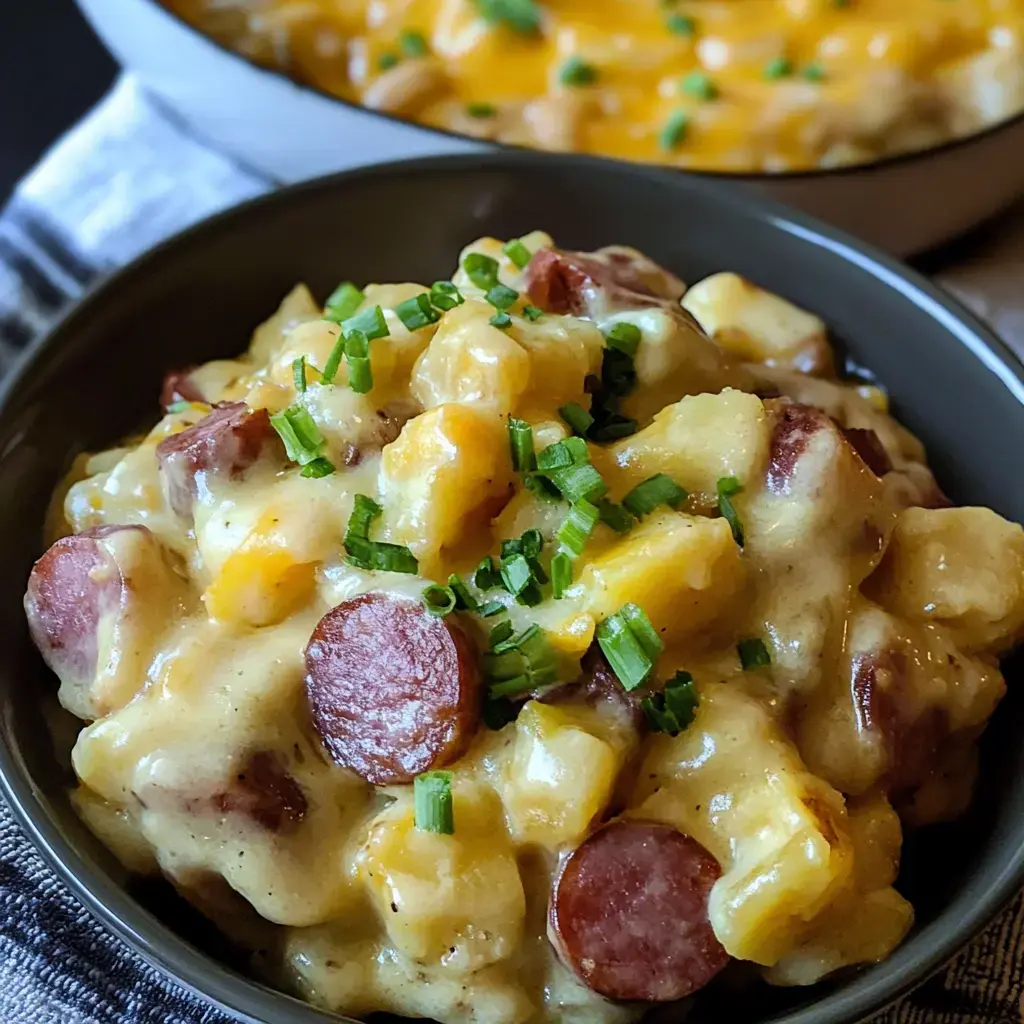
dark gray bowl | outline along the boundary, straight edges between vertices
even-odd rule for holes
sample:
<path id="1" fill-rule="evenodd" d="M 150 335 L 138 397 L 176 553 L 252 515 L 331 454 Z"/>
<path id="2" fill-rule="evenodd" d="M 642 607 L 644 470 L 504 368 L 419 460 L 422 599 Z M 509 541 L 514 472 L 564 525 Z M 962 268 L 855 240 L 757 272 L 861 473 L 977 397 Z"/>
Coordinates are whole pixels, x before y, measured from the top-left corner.
<path id="1" fill-rule="evenodd" d="M 542 226 L 563 245 L 587 249 L 614 242 L 636 246 L 689 280 L 717 270 L 734 269 L 822 315 L 855 362 L 871 368 L 890 390 L 897 414 L 927 442 L 940 483 L 958 501 L 989 505 L 1009 518 L 1024 522 L 1024 477 L 1012 471 L 1024 446 L 1024 369 L 989 331 L 942 292 L 890 260 L 813 221 L 706 181 L 631 166 L 530 154 L 503 154 L 411 162 L 352 172 L 281 192 L 206 222 L 147 255 L 93 293 L 20 363 L 0 396 L 0 534 L 4 567 L 0 580 L 0 624 L 7 654 L 0 669 L 0 773 L 5 794 L 42 853 L 94 914 L 152 963 L 242 1019 L 287 1024 L 335 1019 L 252 982 L 182 937 L 210 949 L 213 938 L 163 889 L 138 891 L 76 818 L 66 798 L 69 728 L 53 729 L 55 684 L 28 641 L 20 602 L 31 563 L 41 550 L 41 525 L 51 490 L 76 452 L 105 447 L 157 414 L 157 394 L 164 369 L 235 353 L 293 283 L 304 280 L 322 297 L 341 279 L 433 281 L 450 273 L 461 245 L 481 234 L 512 237 Z M 1024 882 L 1024 750 L 1017 737 L 1023 695 L 1014 686 L 985 736 L 979 796 L 967 820 L 909 838 L 899 886 L 919 911 L 916 930 L 886 963 L 807 990 L 764 990 L 738 1004 L 697 1013 L 735 1024 L 854 1024 L 927 978 L 991 918 Z"/>

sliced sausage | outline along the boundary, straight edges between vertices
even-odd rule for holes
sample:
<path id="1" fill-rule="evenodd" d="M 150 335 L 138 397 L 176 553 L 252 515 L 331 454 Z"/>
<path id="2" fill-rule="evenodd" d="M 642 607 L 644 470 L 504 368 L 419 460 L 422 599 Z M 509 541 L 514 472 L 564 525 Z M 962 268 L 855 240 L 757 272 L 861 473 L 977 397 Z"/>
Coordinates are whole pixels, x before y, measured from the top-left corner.
<path id="1" fill-rule="evenodd" d="M 164 550 L 155 536 L 146 527 L 107 525 L 56 541 L 32 568 L 24 600 L 30 635 L 48 665 L 61 680 L 61 701 L 80 718 L 93 719 L 126 702 L 145 680 L 146 659 L 161 629 L 180 611 L 186 586 L 169 565 Z M 107 664 L 99 664 L 101 650 L 113 652 Z"/>
<path id="2" fill-rule="evenodd" d="M 615 310 L 661 306 L 689 317 L 678 304 L 686 288 L 680 280 L 640 253 L 625 247 L 609 247 L 590 253 L 565 251 L 552 248 L 539 250 L 533 257 L 525 272 L 526 287 L 532 302 L 540 308 L 553 313 L 579 315 L 597 318 Z"/>
<path id="3" fill-rule="evenodd" d="M 304 819 L 308 806 L 304 790 L 289 773 L 280 756 L 274 751 L 260 750 L 251 754 L 234 777 L 230 786 L 214 796 L 213 803 L 221 813 L 239 813 L 248 817 L 261 827 L 273 833 L 286 833 L 292 831 Z"/>
<path id="4" fill-rule="evenodd" d="M 643 727 L 645 720 L 641 705 L 642 699 L 649 695 L 647 686 L 633 691 L 627 691 L 612 670 L 598 644 L 594 642 L 581 659 L 580 674 L 575 681 L 554 686 L 543 691 L 532 693 L 532 697 L 545 703 L 560 703 L 566 701 L 581 700 L 592 706 L 610 705 L 629 719 L 638 729 Z"/>
<path id="5" fill-rule="evenodd" d="M 199 490 L 199 478 L 208 475 L 236 477 L 265 454 L 284 458 L 283 446 L 271 424 L 266 409 L 252 410 L 242 401 L 219 406 L 196 424 L 161 441 L 156 449 L 169 501 L 175 512 L 185 518 L 191 518 L 192 504 Z"/>
<path id="6" fill-rule="evenodd" d="M 170 371 L 164 377 L 161 391 L 160 402 L 165 411 L 171 406 L 180 401 L 195 402 L 205 402 L 206 398 L 192 378 L 191 374 L 195 367 L 188 367 L 183 369 Z"/>
<path id="7" fill-rule="evenodd" d="M 893 470 L 893 462 L 877 433 L 873 429 L 859 428 L 841 428 L 844 436 L 868 468 L 878 477 L 882 477 Z"/>
<path id="8" fill-rule="evenodd" d="M 406 784 L 421 772 L 448 764 L 465 750 L 479 723 L 480 686 L 477 653 L 467 635 L 450 619 L 430 615 L 419 603 L 395 599 L 382 594 L 366 594 L 348 601 L 327 612 L 315 629 L 305 651 L 307 692 L 313 723 L 333 759 L 375 785 Z"/>
<path id="9" fill-rule="evenodd" d="M 707 984 L 729 961 L 728 955 L 716 937 L 708 917 L 708 895 L 721 873 L 718 861 L 693 838 L 663 823 L 627 819 L 613 822 L 589 836 L 566 860 L 553 888 L 549 911 L 549 935 L 564 960 L 589 988 L 612 1000 L 661 1002 L 683 998 Z"/>

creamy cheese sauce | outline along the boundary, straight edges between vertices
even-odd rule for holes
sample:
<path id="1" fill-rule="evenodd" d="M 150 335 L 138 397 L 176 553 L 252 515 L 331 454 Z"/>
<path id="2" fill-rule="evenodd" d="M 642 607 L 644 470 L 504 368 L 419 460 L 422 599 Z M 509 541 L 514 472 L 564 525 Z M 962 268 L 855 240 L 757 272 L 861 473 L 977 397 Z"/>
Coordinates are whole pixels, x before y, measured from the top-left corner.
<path id="1" fill-rule="evenodd" d="M 536 14 L 523 31 L 481 18 L 490 0 L 167 0 L 169 6 L 206 32 L 260 62 L 285 69 L 335 95 L 453 131 L 545 149 L 587 152 L 708 170 L 778 172 L 856 163 L 930 146 L 1008 118 L 1024 108 L 1024 11 L 1015 0 L 638 0 L 540 0 L 512 5 Z"/>
<path id="2" fill-rule="evenodd" d="M 86 722 L 73 751 L 77 809 L 130 869 L 164 874 L 239 941 L 272 943 L 271 977 L 319 1005 L 357 1016 L 382 1010 L 453 1023 L 631 1022 L 643 1009 L 602 999 L 563 965 L 546 936 L 547 899 L 558 865 L 606 815 L 662 821 L 696 839 L 722 866 L 707 909 L 713 931 L 730 956 L 757 964 L 771 984 L 810 984 L 836 968 L 885 958 L 909 929 L 914 911 L 895 889 L 903 820 L 917 825 L 958 814 L 970 796 L 975 739 L 1004 691 L 996 660 L 1024 626 L 1024 531 L 987 510 L 945 508 L 918 443 L 888 416 L 883 391 L 837 380 L 823 322 L 730 273 L 711 277 L 652 305 L 592 282 L 589 315 L 527 315 L 521 295 L 505 330 L 461 266 L 452 278 L 466 300 L 429 325 L 409 331 L 391 309 L 424 285 L 367 285 L 361 309 L 386 306 L 390 336 L 371 341 L 372 391 L 352 392 L 344 364 L 334 385 L 317 382 L 341 331 L 302 286 L 293 291 L 240 358 L 207 365 L 190 376 L 206 400 L 178 402 L 145 438 L 77 465 L 49 540 L 115 525 L 149 528 L 95 536 L 126 582 L 99 620 L 96 671 L 84 682 L 62 677 L 61 701 Z M 503 729 L 479 728 L 468 751 L 452 764 L 455 834 L 440 835 L 415 827 L 411 785 L 375 787 L 329 757 L 309 715 L 303 650 L 322 616 L 357 595 L 378 592 L 419 604 L 427 584 L 471 571 L 505 539 L 540 530 L 548 560 L 568 505 L 528 491 L 509 461 L 508 416 L 530 422 L 537 451 L 570 434 L 557 409 L 571 401 L 588 408 L 610 329 L 626 321 L 640 328 L 635 388 L 623 408 L 639 422 L 631 435 L 587 448 L 614 501 L 659 472 L 689 492 L 682 508 L 659 507 L 622 535 L 600 524 L 587 542 L 564 596 L 526 607 L 500 588 L 476 596 L 506 605 L 501 617 L 456 613 L 481 650 L 495 621 L 545 629 L 563 682 L 576 679 L 598 624 L 631 602 L 643 608 L 664 644 L 654 678 L 690 671 L 700 697 L 695 720 L 677 736 L 642 730 L 622 699 L 596 700 L 577 690 L 527 702 Z M 310 413 L 336 471 L 318 479 L 266 458 L 237 473 L 199 472 L 190 517 L 172 509 L 156 447 L 231 400 L 274 413 L 297 404 Z M 373 537 L 411 549 L 419 573 L 367 571 L 348 562 L 342 540 L 358 493 L 384 506 Z M 465 249 L 497 258 L 503 284 L 522 293 L 525 277 L 491 238 Z M 718 502 L 719 481 L 732 477 L 742 489 L 732 499 L 745 534 L 742 548 Z M 744 670 L 736 644 L 761 639 L 771 665 Z M 292 362 L 305 356 L 310 384 L 297 393 Z M 522 240 L 531 253 L 553 244 L 538 231 Z M 774 386 L 803 405 L 767 398 Z"/>

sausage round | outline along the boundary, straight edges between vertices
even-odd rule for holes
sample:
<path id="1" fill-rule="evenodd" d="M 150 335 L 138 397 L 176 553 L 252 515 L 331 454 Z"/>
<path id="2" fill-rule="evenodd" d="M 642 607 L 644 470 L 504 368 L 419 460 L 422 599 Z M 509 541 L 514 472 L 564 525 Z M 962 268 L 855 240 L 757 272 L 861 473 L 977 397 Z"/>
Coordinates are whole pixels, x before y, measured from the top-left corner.
<path id="1" fill-rule="evenodd" d="M 205 402 L 206 398 L 192 378 L 191 374 L 195 367 L 190 367 L 171 371 L 165 374 L 162 385 L 160 402 L 165 411 L 171 406 L 181 401 L 192 402 Z"/>
<path id="2" fill-rule="evenodd" d="M 695 839 L 667 825 L 653 821 L 626 819 L 610 823 L 589 836 L 566 860 L 555 883 L 549 909 L 549 935 L 563 959 L 588 987 L 611 1000 L 660 1002 L 681 999 L 707 984 L 730 959 L 717 939 L 708 918 L 708 894 L 721 873 L 718 863 Z"/>
<path id="3" fill-rule="evenodd" d="M 464 751 L 477 728 L 480 712 L 480 684 L 477 654 L 467 635 L 450 619 L 433 616 L 418 603 L 370 593 L 350 600 L 329 611 L 316 626 L 305 652 L 307 693 L 313 723 L 332 758 L 375 785 L 406 784 L 421 772 L 450 763 Z"/>

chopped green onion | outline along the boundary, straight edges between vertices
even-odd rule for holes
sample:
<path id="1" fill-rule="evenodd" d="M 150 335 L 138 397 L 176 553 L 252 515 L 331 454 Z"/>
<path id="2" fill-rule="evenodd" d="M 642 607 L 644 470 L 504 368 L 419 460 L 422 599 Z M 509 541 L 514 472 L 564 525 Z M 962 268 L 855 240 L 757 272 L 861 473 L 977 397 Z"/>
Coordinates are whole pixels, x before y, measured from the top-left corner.
<path id="1" fill-rule="evenodd" d="M 178 414 L 189 409 L 192 403 L 186 400 L 182 400 L 173 403 L 167 407 L 166 412 L 169 414 Z"/>
<path id="2" fill-rule="evenodd" d="M 354 499 L 353 509 L 348 522 L 343 544 L 348 553 L 348 560 L 362 569 L 410 573 L 415 574 L 418 570 L 418 561 L 407 547 L 368 540 L 371 523 L 382 514 L 382 508 L 377 502 L 365 495 L 357 494 Z"/>
<path id="3" fill-rule="evenodd" d="M 559 527 L 556 536 L 564 552 L 574 559 L 580 556 L 600 517 L 599 509 L 588 500 L 582 499 L 572 503 L 568 514 Z"/>
<path id="4" fill-rule="evenodd" d="M 597 504 L 601 522 L 608 526 L 614 531 L 621 534 L 627 533 L 636 523 L 635 517 L 623 507 L 607 499 L 601 499 Z"/>
<path id="5" fill-rule="evenodd" d="M 418 561 L 407 547 L 399 545 L 380 542 L 372 542 L 372 553 L 371 564 L 374 569 L 385 571 L 414 574 L 418 572 Z"/>
<path id="6" fill-rule="evenodd" d="M 495 650 L 484 656 L 484 672 L 490 684 L 490 694 L 494 697 L 518 695 L 540 687 L 549 685 L 557 680 L 557 663 L 547 635 L 538 625 L 533 624 L 514 638 L 507 635 L 503 628 L 497 635 L 502 638 L 495 643 Z"/>
<path id="7" fill-rule="evenodd" d="M 559 82 L 563 85 L 573 87 L 579 87 L 593 84 L 597 81 L 598 75 L 596 68 L 575 55 L 569 58 L 562 66 L 559 73 Z"/>
<path id="8" fill-rule="evenodd" d="M 585 499 L 594 502 L 608 492 L 608 487 L 595 467 L 588 463 L 556 471 L 551 477 L 565 498 L 571 502 L 575 502 Z"/>
<path id="9" fill-rule="evenodd" d="M 444 617 L 454 610 L 456 606 L 456 595 L 451 587 L 434 584 L 424 589 L 422 596 L 425 607 L 430 614 L 440 617 Z"/>
<path id="10" fill-rule="evenodd" d="M 662 149 L 668 151 L 675 149 L 682 143 L 686 136 L 690 121 L 689 116 L 686 111 L 678 110 L 673 113 L 665 123 L 659 134 L 659 144 Z"/>
<path id="11" fill-rule="evenodd" d="M 691 675 L 687 672 L 681 671 L 665 686 L 664 692 L 642 699 L 641 706 L 652 730 L 666 733 L 674 737 L 687 728 L 694 720 L 699 703 L 699 695 Z"/>
<path id="12" fill-rule="evenodd" d="M 750 638 L 739 641 L 737 651 L 743 670 L 748 671 L 771 665 L 769 652 L 764 642 L 759 638 Z"/>
<path id="13" fill-rule="evenodd" d="M 620 348 L 612 345 L 604 350 L 602 358 L 602 374 L 601 383 L 602 389 L 615 398 L 623 398 L 629 395 L 636 387 L 636 372 L 633 358 Z"/>
<path id="14" fill-rule="evenodd" d="M 793 71 L 793 65 L 791 61 L 784 57 L 777 57 L 769 62 L 765 67 L 763 73 L 765 78 L 772 80 L 790 76 Z"/>
<path id="15" fill-rule="evenodd" d="M 681 91 L 703 101 L 712 101 L 718 97 L 718 89 L 706 72 L 696 71 L 685 76 L 681 83 Z"/>
<path id="16" fill-rule="evenodd" d="M 405 30 L 400 34 L 399 41 L 400 47 L 403 53 L 410 58 L 416 58 L 426 56 L 429 52 L 429 46 L 423 34 L 418 31 L 412 30 Z"/>
<path id="17" fill-rule="evenodd" d="M 435 308 L 442 311 L 448 311 L 463 303 L 464 299 L 456 286 L 451 281 L 438 281 L 433 284 L 429 295 L 430 301 Z"/>
<path id="18" fill-rule="evenodd" d="M 318 457 L 304 466 L 300 472 L 301 476 L 307 478 L 321 478 L 335 473 L 335 466 L 328 460 L 322 457 Z"/>
<path id="19" fill-rule="evenodd" d="M 354 498 L 352 512 L 349 519 L 343 543 L 347 548 L 350 541 L 355 539 L 368 540 L 370 528 L 374 520 L 382 515 L 383 509 L 376 501 L 365 495 L 357 493 Z"/>
<path id="20" fill-rule="evenodd" d="M 307 410 L 300 406 L 292 406 L 270 417 L 271 424 L 283 442 L 289 459 L 304 466 L 318 458 L 325 443 L 325 439 Z"/>
<path id="21" fill-rule="evenodd" d="M 306 361 L 305 356 L 299 356 L 292 362 L 293 380 L 294 387 L 297 392 L 302 393 L 307 390 L 306 373 Z"/>
<path id="22" fill-rule="evenodd" d="M 505 310 L 513 305 L 519 297 L 516 291 L 502 284 L 498 284 L 488 290 L 485 296 L 486 301 L 499 310 Z"/>
<path id="23" fill-rule="evenodd" d="M 572 584 L 572 560 L 566 552 L 560 550 L 551 560 L 550 568 L 552 587 L 552 594 L 555 599 L 562 598 L 567 588 Z"/>
<path id="24" fill-rule="evenodd" d="M 529 472 L 523 476 L 523 486 L 543 501 L 558 501 L 561 497 L 560 493 L 553 483 L 545 476 L 537 472 Z"/>
<path id="25" fill-rule="evenodd" d="M 343 321 L 341 325 L 343 334 L 346 338 L 354 332 L 361 332 L 370 341 L 389 336 L 389 330 L 382 308 L 377 305 Z"/>
<path id="26" fill-rule="evenodd" d="M 630 691 L 642 685 L 649 677 L 653 669 L 653 661 L 621 614 L 614 614 L 600 623 L 597 627 L 596 634 L 599 645 L 615 674 L 625 689 Z"/>
<path id="27" fill-rule="evenodd" d="M 518 239 L 513 239 L 506 243 L 503 248 L 503 252 L 517 268 L 524 269 L 532 259 L 532 255 L 527 247 Z"/>
<path id="28" fill-rule="evenodd" d="M 529 35 L 535 34 L 539 30 L 541 19 L 540 10 L 535 0 L 476 0 L 476 6 L 481 15 L 489 24 L 505 26 L 520 34 Z"/>
<path id="29" fill-rule="evenodd" d="M 491 325 L 497 328 L 502 329 L 509 327 L 512 323 L 511 315 L 504 311 L 500 311 L 490 318 Z"/>
<path id="30" fill-rule="evenodd" d="M 640 329 L 634 324 L 624 321 L 620 321 L 613 326 L 605 336 L 607 345 L 622 352 L 632 358 L 636 355 L 642 336 Z"/>
<path id="31" fill-rule="evenodd" d="M 536 465 L 536 461 L 531 425 L 525 421 L 510 417 L 508 421 L 508 431 L 513 469 L 518 472 L 528 472 L 534 469 Z"/>
<path id="32" fill-rule="evenodd" d="M 462 268 L 473 284 L 482 291 L 486 292 L 500 283 L 498 277 L 499 265 L 496 260 L 482 253 L 470 252 L 465 257 L 462 264 Z"/>
<path id="33" fill-rule="evenodd" d="M 489 692 L 492 698 L 512 697 L 526 693 L 535 688 L 531 677 L 527 672 L 491 685 Z"/>
<path id="34" fill-rule="evenodd" d="M 506 620 L 494 626 L 490 631 L 488 637 L 490 649 L 495 650 L 497 646 L 512 638 L 514 633 L 514 626 L 510 620 Z"/>
<path id="35" fill-rule="evenodd" d="M 693 18 L 676 13 L 671 15 L 666 19 L 665 26 L 669 32 L 683 36 L 692 36 L 695 32 L 695 22 Z"/>
<path id="36" fill-rule="evenodd" d="M 801 71 L 801 76 L 806 80 L 814 82 L 820 82 L 827 76 L 824 67 L 818 63 L 812 63 L 805 66 Z"/>
<path id="37" fill-rule="evenodd" d="M 345 356 L 348 367 L 349 386 L 352 391 L 359 394 L 364 394 L 372 390 L 373 384 L 372 370 L 369 358 L 369 342 L 366 334 L 360 330 L 353 329 L 346 335 L 345 346 Z"/>
<path id="38" fill-rule="evenodd" d="M 519 551 L 528 558 L 534 558 L 538 557 L 543 549 L 544 542 L 542 533 L 538 529 L 532 528 L 524 532 L 519 541 Z"/>
<path id="39" fill-rule="evenodd" d="M 623 499 L 622 505 L 631 513 L 639 518 L 650 513 L 658 506 L 664 504 L 674 509 L 679 508 L 688 498 L 687 491 L 665 474 L 659 473 L 642 482 L 629 491 Z"/>
<path id="40" fill-rule="evenodd" d="M 502 581 L 506 590 L 514 596 L 520 595 L 533 580 L 533 574 L 532 569 L 526 557 L 520 553 L 502 562 L 500 572 Z"/>
<path id="41" fill-rule="evenodd" d="M 622 415 L 618 413 L 605 410 L 600 423 L 596 422 L 589 432 L 590 439 L 598 442 L 617 440 L 631 435 L 636 432 L 638 424 L 636 420 Z"/>
<path id="42" fill-rule="evenodd" d="M 544 314 L 542 310 L 535 306 L 531 305 L 526 305 L 523 310 L 523 315 L 532 322 L 539 320 Z"/>
<path id="43" fill-rule="evenodd" d="M 440 314 L 433 307 L 429 293 L 424 292 L 398 304 L 393 310 L 408 330 L 413 331 L 437 322 L 440 318 Z"/>
<path id="44" fill-rule="evenodd" d="M 478 102 L 466 104 L 465 113 L 470 117 L 476 119 L 485 119 L 494 117 L 497 113 L 497 107 L 489 103 Z"/>
<path id="45" fill-rule="evenodd" d="M 454 834 L 454 823 L 452 789 L 452 773 L 445 771 L 430 771 L 418 776 L 414 780 L 414 824 L 417 829 L 433 833 L 449 835 Z"/>
<path id="46" fill-rule="evenodd" d="M 740 519 L 731 500 L 732 496 L 741 492 L 743 488 L 735 476 L 718 479 L 717 488 L 719 511 L 729 524 L 735 541 L 739 547 L 744 547 L 744 530 Z"/>
<path id="47" fill-rule="evenodd" d="M 329 356 L 321 375 L 321 383 L 327 385 L 333 384 L 345 352 L 345 338 L 340 334 Z"/>
<path id="48" fill-rule="evenodd" d="M 351 282 L 343 282 L 331 294 L 326 301 L 324 318 L 339 323 L 353 315 L 365 299 L 365 294 Z"/>
<path id="49" fill-rule="evenodd" d="M 587 432 L 594 422 L 593 417 L 577 403 L 568 403 L 557 410 L 560 416 L 571 428 L 578 437 L 585 437 Z"/>
<path id="50" fill-rule="evenodd" d="M 484 558 L 475 570 L 473 579 L 476 586 L 480 590 L 485 591 L 501 585 L 501 579 L 500 574 L 495 568 L 492 560 L 489 556 Z"/>
<path id="51" fill-rule="evenodd" d="M 485 618 L 491 617 L 506 610 L 506 606 L 500 601 L 491 601 L 479 606 L 476 610 L 478 615 Z"/>
<path id="52" fill-rule="evenodd" d="M 540 471 L 545 473 L 589 462 L 589 454 L 584 440 L 573 437 L 556 442 L 546 447 L 537 455 L 536 462 L 537 467 Z"/>
<path id="53" fill-rule="evenodd" d="M 646 613 L 640 606 L 634 603 L 628 603 L 621 608 L 619 613 L 635 636 L 646 653 L 652 660 L 658 657 L 664 650 L 664 645 Z"/>
<path id="54" fill-rule="evenodd" d="M 400 62 L 398 55 L 392 52 L 384 52 L 377 58 L 376 65 L 379 71 L 385 71 L 397 66 Z"/>
<path id="55" fill-rule="evenodd" d="M 476 599 L 469 590 L 465 582 L 455 573 L 449 576 L 448 585 L 454 593 L 456 600 L 456 609 L 464 611 L 476 611 L 478 606 Z"/>

